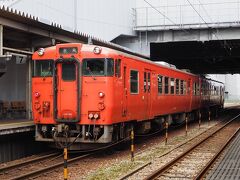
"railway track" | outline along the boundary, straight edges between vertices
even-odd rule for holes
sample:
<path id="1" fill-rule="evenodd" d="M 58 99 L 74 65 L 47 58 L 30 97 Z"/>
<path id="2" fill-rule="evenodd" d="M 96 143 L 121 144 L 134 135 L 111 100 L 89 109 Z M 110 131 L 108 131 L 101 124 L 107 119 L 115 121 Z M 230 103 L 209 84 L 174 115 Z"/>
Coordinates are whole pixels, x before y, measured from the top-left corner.
<path id="1" fill-rule="evenodd" d="M 0 179 L 21 179 L 21 175 L 22 177 L 25 174 L 32 173 L 30 172 L 34 170 L 34 168 L 38 169 L 37 168 L 44 166 L 44 164 L 53 163 L 57 161 L 61 158 L 62 160 L 62 154 L 58 152 L 59 153 L 52 153 L 41 155 L 32 159 L 24 160 L 20 160 L 19 162 L 6 166 L 0 168 Z"/>
<path id="2" fill-rule="evenodd" d="M 27 172 L 17 176 L 13 176 L 15 177 L 11 178 L 11 180 L 16 180 L 25 179 L 33 177 L 36 177 L 45 173 L 63 166 L 64 165 L 62 157 L 60 158 L 58 158 L 57 162 L 55 161 L 51 161 L 51 163 L 50 163 L 44 167 L 39 169 L 39 166 L 33 166 L 37 169 L 33 170 L 29 171 L 31 172 Z M 88 157 L 94 153 L 90 153 L 88 154 L 87 154 L 79 156 L 72 158 L 71 157 L 68 161 L 68 164 L 70 164 L 85 158 Z"/>
<path id="3" fill-rule="evenodd" d="M 40 177 L 44 175 L 44 173 L 48 172 L 53 171 L 58 168 L 63 167 L 63 161 L 62 154 L 60 153 L 52 153 L 47 155 L 46 155 L 29 160 L 22 162 L 13 165 L 0 168 L 0 179 L 26 179 L 34 177 Z M 68 162 L 70 164 L 76 162 L 89 156 L 94 154 L 96 152 L 94 152 L 83 155 L 79 156 L 79 155 L 69 159 Z M 150 162 L 143 165 L 145 166 L 140 169 L 143 169 L 154 163 Z M 107 147 L 108 148 L 111 146 Z"/>
<path id="4" fill-rule="evenodd" d="M 0 179 L 18 180 L 44 176 L 44 174 L 57 169 L 64 166 L 63 155 L 64 154 L 58 153 L 53 153 L 46 155 L 42 156 L 15 164 L 0 168 Z M 116 143 L 104 147 L 89 151 L 79 151 L 79 153 L 68 154 L 71 156 L 68 160 L 68 165 L 76 162 L 80 160 L 110 148 L 113 147 L 126 140 L 127 139 L 124 139 Z"/>
<path id="5" fill-rule="evenodd" d="M 15 164 L 8 166 L 0 168 L 0 179 L 7 179 L 14 180 L 25 179 L 33 177 L 36 177 L 45 173 L 46 172 L 56 169 L 63 166 L 63 155 L 59 153 L 53 153 L 46 155 L 42 156 Z M 71 158 L 68 160 L 68 164 L 70 164 L 79 160 L 87 157 L 93 154 L 94 153 L 90 153 L 82 155 Z"/>
<path id="6" fill-rule="evenodd" d="M 132 172 L 120 179 L 184 179 L 192 179 L 202 177 L 208 168 L 204 166 L 206 165 L 211 166 L 210 160 L 212 163 L 218 156 L 217 154 L 221 153 L 223 148 L 226 147 L 228 142 L 234 137 L 233 132 L 237 133 L 239 130 L 239 123 L 234 120 L 239 119 L 240 113 L 226 123 L 222 123 L 211 129 L 203 133 L 199 136 L 181 145 L 176 149 L 167 153 L 163 156 L 155 158 L 154 160 L 136 169 Z"/>
<path id="7" fill-rule="evenodd" d="M 234 120 L 238 118 L 240 114 L 232 119 L 227 123 L 222 126 L 205 138 L 194 145 L 171 161 L 161 168 L 149 175 L 145 178 L 146 180 L 155 179 L 165 179 L 178 178 L 185 179 L 183 178 L 190 179 L 198 179 L 200 176 L 197 174 L 203 169 L 205 169 L 205 166 L 221 152 L 232 139 L 239 130 L 239 126 L 235 125 L 239 123 L 234 123 Z"/>
<path id="8" fill-rule="evenodd" d="M 60 155 L 60 153 L 56 153 L 51 152 L 44 154 L 37 157 L 32 158 L 25 160 L 12 164 L 6 166 L 0 167 L 0 177 L 4 174 L 8 174 L 8 172 L 14 169 L 20 168 L 26 166 L 31 165 L 31 164 L 47 160 L 47 159 L 56 157 L 56 156 Z"/>

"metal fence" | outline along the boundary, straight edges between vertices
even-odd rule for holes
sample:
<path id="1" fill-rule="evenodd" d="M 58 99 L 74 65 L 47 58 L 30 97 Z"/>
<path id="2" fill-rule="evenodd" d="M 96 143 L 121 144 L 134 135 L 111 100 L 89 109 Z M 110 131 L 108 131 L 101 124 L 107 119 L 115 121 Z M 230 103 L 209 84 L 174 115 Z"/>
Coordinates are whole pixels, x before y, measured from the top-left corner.
<path id="1" fill-rule="evenodd" d="M 143 7 L 134 9 L 135 19 L 135 30 L 149 30 L 153 29 L 160 30 L 165 29 L 198 28 L 215 27 L 219 27 L 223 26 L 226 27 L 231 26 L 235 26 L 240 24 L 240 1 L 224 2 L 215 2 L 213 3 L 209 2 L 201 3 L 201 1 L 197 1 L 200 3 L 191 4 L 187 3 L 180 5 L 164 6 L 154 7 Z"/>

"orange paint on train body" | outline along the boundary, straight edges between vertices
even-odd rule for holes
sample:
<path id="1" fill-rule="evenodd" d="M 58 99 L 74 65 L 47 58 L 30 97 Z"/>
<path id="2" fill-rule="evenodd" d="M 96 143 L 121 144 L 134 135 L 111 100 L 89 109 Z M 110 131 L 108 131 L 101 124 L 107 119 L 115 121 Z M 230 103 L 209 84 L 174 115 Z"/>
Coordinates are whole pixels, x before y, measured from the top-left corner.
<path id="1" fill-rule="evenodd" d="M 79 136 L 76 142 L 89 143 L 109 143 L 123 138 L 128 135 L 130 123 L 144 124 L 144 131 L 148 129 L 149 123 L 152 124 L 151 120 L 169 115 L 194 112 L 203 107 L 208 108 L 209 105 L 223 107 L 223 84 L 203 78 L 196 75 L 154 63 L 150 61 L 131 55 L 107 48 L 90 45 L 74 43 L 68 44 L 61 44 L 35 52 L 32 57 L 33 63 L 32 94 L 33 118 L 36 125 L 36 139 L 40 141 L 47 141 L 51 142 L 64 138 L 61 134 L 67 130 L 72 132 L 69 139 Z M 214 97 L 214 102 L 210 102 L 210 94 L 204 89 L 204 95 L 201 87 L 203 83 L 205 87 L 210 87 L 210 83 L 215 83 L 219 90 Z"/>

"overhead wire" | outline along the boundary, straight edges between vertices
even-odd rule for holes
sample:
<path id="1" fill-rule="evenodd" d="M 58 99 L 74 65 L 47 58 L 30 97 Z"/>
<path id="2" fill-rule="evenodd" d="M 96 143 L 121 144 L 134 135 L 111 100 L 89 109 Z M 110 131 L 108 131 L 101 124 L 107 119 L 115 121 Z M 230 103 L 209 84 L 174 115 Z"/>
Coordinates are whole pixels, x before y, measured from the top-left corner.
<path id="1" fill-rule="evenodd" d="M 189 32 L 181 27 L 182 26 L 176 23 L 163 13 L 160 11 L 150 3 L 146 0 L 143 1 L 146 2 L 149 6 L 155 10 L 161 15 L 171 22 L 173 24 L 176 26 L 180 27 L 181 30 L 187 33 L 189 33 Z"/>
<path id="2" fill-rule="evenodd" d="M 168 20 L 173 24 L 176 26 L 180 27 L 181 30 L 187 33 L 188 33 L 190 32 L 182 28 L 182 26 L 176 23 L 163 13 L 160 11 L 154 6 L 146 0 L 143 1 L 146 2 L 149 6 L 155 10 L 161 15 Z M 213 34 L 223 47 L 229 55 L 231 53 L 231 49 L 232 49 L 226 41 L 222 42 L 220 42 L 224 39 L 222 38 L 220 39 L 216 33 L 217 32 L 212 32 Z M 196 9 L 193 5 L 189 0 L 187 0 L 187 1 L 192 8 L 198 15 L 202 20 L 207 27 L 207 28 L 211 28 L 205 20 L 201 15 Z M 211 21 L 213 24 L 213 21 L 211 17 L 209 15 L 204 7 L 201 3 L 200 0 L 198 0 L 199 4 L 200 4 Z M 217 27 L 216 29 L 218 30 Z"/>
<path id="3" fill-rule="evenodd" d="M 222 43 L 223 47 L 230 56 L 231 52 L 231 48 L 232 49 L 226 41 L 225 40 L 223 44 L 222 42 L 220 41 L 224 39 L 222 38 L 223 39 L 219 39 L 218 35 L 214 32 L 212 32 L 213 34 L 217 39 L 220 43 L 221 45 Z M 193 5 L 189 0 L 187 0 L 187 1 L 192 8 L 198 15 L 202 20 L 208 28 L 211 28 L 205 20 L 201 15 L 196 9 Z M 205 8 L 203 6 L 203 4 L 201 4 L 200 0 L 198 0 L 200 6 L 201 5 L 203 8 L 204 9 L 205 9 L 205 12 L 207 12 Z M 206 13 L 209 17 L 209 18 L 213 24 L 213 22 L 211 18 L 208 14 L 209 13 Z M 229 49 L 226 49 L 226 45 L 227 47 Z M 216 29 L 218 30 L 217 27 Z"/>

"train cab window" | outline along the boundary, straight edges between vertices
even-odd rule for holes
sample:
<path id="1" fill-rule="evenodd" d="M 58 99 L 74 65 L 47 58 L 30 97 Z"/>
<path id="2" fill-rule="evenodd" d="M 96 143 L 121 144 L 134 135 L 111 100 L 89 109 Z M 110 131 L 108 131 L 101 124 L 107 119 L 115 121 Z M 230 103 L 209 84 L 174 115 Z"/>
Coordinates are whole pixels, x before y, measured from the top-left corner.
<path id="1" fill-rule="evenodd" d="M 33 77 L 52 77 L 53 75 L 53 60 L 36 60 L 34 61 L 33 62 L 33 66 L 32 71 L 33 73 Z"/>
<path id="2" fill-rule="evenodd" d="M 173 94 L 174 94 L 174 87 L 175 81 L 174 83 L 174 78 L 171 78 L 170 81 L 170 93 Z"/>
<path id="3" fill-rule="evenodd" d="M 130 73 L 130 90 L 131 94 L 137 94 L 139 90 L 137 89 L 139 89 L 138 85 L 139 81 L 139 72 L 135 70 L 131 70 Z"/>
<path id="4" fill-rule="evenodd" d="M 164 92 L 165 90 L 165 94 L 169 94 L 169 78 L 167 77 L 165 77 L 164 81 L 165 85 Z"/>
<path id="5" fill-rule="evenodd" d="M 179 94 L 179 79 L 176 79 L 176 94 Z"/>
<path id="6" fill-rule="evenodd" d="M 75 64 L 71 63 L 63 63 L 62 66 L 62 79 L 65 81 L 72 81 L 76 80 L 76 71 Z"/>
<path id="7" fill-rule="evenodd" d="M 162 86 L 163 78 L 161 75 L 158 75 L 158 94 L 162 94 L 163 92 Z"/>
<path id="8" fill-rule="evenodd" d="M 114 63 L 113 59 L 105 58 L 94 58 L 90 59 L 85 59 L 83 60 L 82 71 L 84 76 L 113 76 L 114 72 Z"/>
<path id="9" fill-rule="evenodd" d="M 183 86 L 183 80 L 180 80 L 180 94 L 183 95 L 184 94 L 183 91 L 184 93 Z"/>
<path id="10" fill-rule="evenodd" d="M 121 59 L 117 59 L 116 61 L 115 59 L 115 76 L 117 77 L 121 77 Z"/>

